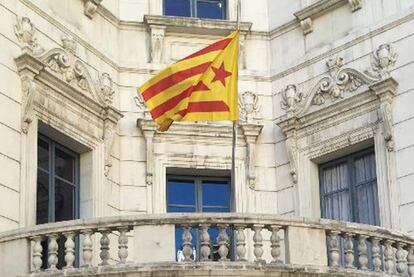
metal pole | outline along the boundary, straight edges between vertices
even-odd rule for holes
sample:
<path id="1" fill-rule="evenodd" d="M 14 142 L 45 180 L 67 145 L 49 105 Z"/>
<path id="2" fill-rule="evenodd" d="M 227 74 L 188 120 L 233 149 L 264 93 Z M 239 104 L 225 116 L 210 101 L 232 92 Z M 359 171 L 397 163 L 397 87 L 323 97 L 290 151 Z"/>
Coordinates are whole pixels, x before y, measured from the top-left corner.
<path id="1" fill-rule="evenodd" d="M 232 132 L 232 155 L 231 174 L 231 186 L 233 192 L 235 188 L 235 175 L 236 177 L 235 170 L 235 157 L 236 153 L 237 125 L 237 120 L 233 121 Z M 241 10 L 241 0 L 237 0 L 237 30 L 238 32 L 240 28 Z M 238 96 L 238 91 L 237 94 Z"/>

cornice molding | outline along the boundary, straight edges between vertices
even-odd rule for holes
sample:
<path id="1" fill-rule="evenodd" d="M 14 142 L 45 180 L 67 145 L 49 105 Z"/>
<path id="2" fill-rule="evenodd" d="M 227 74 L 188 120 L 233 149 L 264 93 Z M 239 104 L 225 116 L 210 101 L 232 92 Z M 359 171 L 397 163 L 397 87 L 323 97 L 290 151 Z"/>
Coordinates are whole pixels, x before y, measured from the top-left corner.
<path id="1" fill-rule="evenodd" d="M 301 26 L 305 35 L 313 31 L 313 23 L 312 23 L 314 19 L 323 15 L 348 3 L 350 6 L 352 13 L 362 8 L 362 0 L 320 0 L 308 6 L 301 10 L 294 13 L 295 16 L 300 23 Z"/>
<path id="2" fill-rule="evenodd" d="M 215 35 L 226 35 L 237 28 L 237 22 L 233 21 L 225 20 L 213 20 L 188 17 L 168 16 L 146 15 L 144 17 L 144 22 L 149 28 L 156 27 L 160 27 L 164 28 L 168 31 L 176 33 L 189 33 Z M 242 34 L 250 31 L 252 23 L 248 22 L 241 22 L 240 26 L 240 30 Z"/>

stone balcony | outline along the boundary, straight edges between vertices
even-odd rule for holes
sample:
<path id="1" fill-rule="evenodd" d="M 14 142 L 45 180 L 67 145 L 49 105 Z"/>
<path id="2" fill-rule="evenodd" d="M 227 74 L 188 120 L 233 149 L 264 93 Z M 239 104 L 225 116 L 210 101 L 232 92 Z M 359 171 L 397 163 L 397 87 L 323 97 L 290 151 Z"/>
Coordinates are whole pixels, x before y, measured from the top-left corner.
<path id="1" fill-rule="evenodd" d="M 69 221 L 35 226 L 0 234 L 0 276 L 122 276 L 126 277 L 157 276 L 414 276 L 414 238 L 402 233 L 379 227 L 321 219 L 311 219 L 270 215 L 222 214 L 212 214 L 171 214 L 113 217 Z M 182 246 L 177 256 L 176 248 L 176 236 L 180 238 Z"/>

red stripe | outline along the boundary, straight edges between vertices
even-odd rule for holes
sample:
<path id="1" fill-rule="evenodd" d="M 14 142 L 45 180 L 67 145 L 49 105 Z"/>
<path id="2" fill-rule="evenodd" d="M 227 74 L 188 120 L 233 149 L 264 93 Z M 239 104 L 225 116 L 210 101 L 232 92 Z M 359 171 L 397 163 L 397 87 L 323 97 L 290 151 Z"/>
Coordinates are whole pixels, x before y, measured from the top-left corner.
<path id="1" fill-rule="evenodd" d="M 218 41 L 196 52 L 182 59 L 181 61 L 193 58 L 213 51 L 225 49 L 232 40 L 231 38 L 225 38 L 225 39 Z"/>
<path id="2" fill-rule="evenodd" d="M 151 110 L 151 114 L 154 119 L 155 119 L 162 115 L 166 112 L 172 109 L 177 105 L 184 99 L 191 96 L 193 92 L 200 91 L 210 91 L 210 90 L 201 80 L 199 83 L 194 86 L 192 86 L 188 88 L 179 94 L 171 98 L 170 99 Z"/>
<path id="3" fill-rule="evenodd" d="M 181 115 L 183 118 L 187 113 L 196 112 L 226 112 L 230 111 L 229 107 L 228 106 L 225 102 L 221 101 L 204 101 L 200 102 L 190 102 L 186 110 L 182 110 L 176 113 L 177 114 Z"/>
<path id="4" fill-rule="evenodd" d="M 151 98 L 168 88 L 188 78 L 204 72 L 211 66 L 211 62 L 205 62 L 207 63 L 200 64 L 191 68 L 186 69 L 172 74 L 168 76 L 151 86 L 142 93 L 144 100 L 147 101 Z"/>

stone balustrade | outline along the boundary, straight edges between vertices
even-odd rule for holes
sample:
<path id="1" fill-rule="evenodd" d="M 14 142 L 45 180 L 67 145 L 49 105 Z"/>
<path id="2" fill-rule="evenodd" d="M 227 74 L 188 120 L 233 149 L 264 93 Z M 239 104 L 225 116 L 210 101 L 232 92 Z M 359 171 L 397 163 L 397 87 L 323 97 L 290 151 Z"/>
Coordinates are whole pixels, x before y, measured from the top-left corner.
<path id="1" fill-rule="evenodd" d="M 123 276 L 142 276 L 140 275 L 128 275 L 124 272 L 142 271 L 142 265 L 158 265 L 150 270 L 160 270 L 160 265 L 170 267 L 197 265 L 199 269 L 208 264 L 209 268 L 219 265 L 221 269 L 226 265 L 233 270 L 239 266 L 259 272 L 266 271 L 318 272 L 322 276 L 414 276 L 414 239 L 402 233 L 379 227 L 321 219 L 312 219 L 266 215 L 216 214 L 164 214 L 157 215 L 114 217 L 71 221 L 40 225 L 0 234 L 0 276 L 54 276 L 59 273 L 71 276 L 97 275 L 117 271 L 122 272 Z M 176 237 L 181 243 L 180 251 L 182 258 L 177 260 Z"/>

